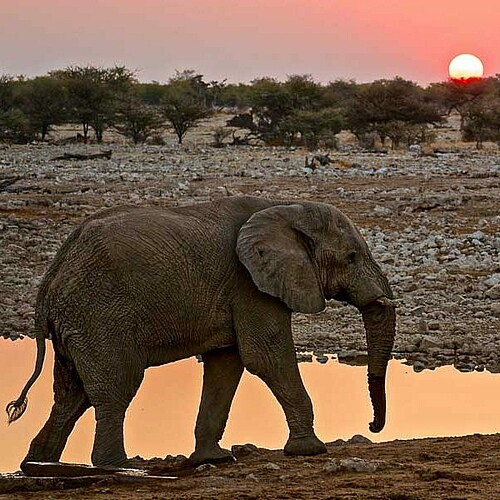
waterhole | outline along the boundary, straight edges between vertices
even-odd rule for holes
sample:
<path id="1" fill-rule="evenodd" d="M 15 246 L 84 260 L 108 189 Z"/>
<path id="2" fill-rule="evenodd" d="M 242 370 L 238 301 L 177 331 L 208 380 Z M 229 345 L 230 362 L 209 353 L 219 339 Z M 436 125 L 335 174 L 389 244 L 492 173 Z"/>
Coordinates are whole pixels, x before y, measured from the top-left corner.
<path id="1" fill-rule="evenodd" d="M 368 425 L 372 417 L 366 382 L 366 367 L 347 366 L 331 360 L 325 366 L 317 363 L 300 363 L 300 372 L 314 404 L 316 433 L 323 440 L 349 439 L 353 434 L 363 434 L 373 441 L 500 432 L 500 375 L 486 372 L 461 373 L 452 367 L 444 367 L 419 373 L 398 361 L 390 361 L 387 380 L 388 414 L 386 428 L 378 435 L 369 434 Z M 125 442 L 128 456 L 157 457 L 180 454 L 189 455 L 194 446 L 193 432 L 201 390 L 202 365 L 193 358 L 168 365 L 147 370 L 144 382 L 128 411 L 125 424 Z M 287 438 L 287 429 L 282 411 L 266 386 L 256 377 L 245 373 L 236 395 L 222 443 L 223 447 L 250 442 L 266 448 L 282 448 Z M 8 426 L 5 413 L 0 425 L 0 472 L 16 471 L 32 440 L 47 418 L 52 404 L 52 376 L 53 354 L 49 346 L 42 375 L 30 391 L 28 409 L 21 419 Z M 0 340 L 0 408 L 16 398 L 32 371 L 35 357 L 35 342 L 27 340 L 13 342 Z M 94 431 L 94 415 L 91 409 L 78 421 L 61 459 L 68 462 L 89 463 Z"/>

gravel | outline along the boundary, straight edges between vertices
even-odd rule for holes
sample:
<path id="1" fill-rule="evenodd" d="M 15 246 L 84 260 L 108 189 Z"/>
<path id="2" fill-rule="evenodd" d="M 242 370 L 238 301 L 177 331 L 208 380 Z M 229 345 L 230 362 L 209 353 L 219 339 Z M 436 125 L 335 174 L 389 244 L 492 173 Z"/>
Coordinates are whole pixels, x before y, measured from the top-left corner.
<path id="1" fill-rule="evenodd" d="M 336 205 L 355 221 L 392 284 L 398 304 L 398 330 L 394 354 L 420 370 L 453 363 L 461 371 L 484 370 L 500 373 L 500 153 L 496 150 L 478 151 L 463 145 L 454 147 L 450 153 L 422 156 L 415 152 L 363 153 L 347 144 L 339 151 L 329 153 L 333 164 L 313 170 L 304 167 L 307 152 L 301 149 L 269 147 L 230 147 L 215 149 L 208 145 L 209 122 L 184 147 L 178 147 L 171 141 L 164 146 L 136 146 L 114 143 L 103 146 L 34 144 L 23 146 L 3 146 L 0 150 L 0 180 L 17 176 L 21 178 L 0 191 L 0 336 L 13 339 L 32 334 L 36 290 L 46 269 L 64 239 L 78 223 L 101 208 L 120 204 L 176 206 L 245 194 L 282 199 L 326 201 Z M 324 311 L 316 315 L 295 314 L 293 326 L 297 350 L 302 353 L 313 353 L 317 361 L 323 363 L 334 354 L 343 362 L 354 364 L 366 362 L 366 348 L 360 314 L 352 307 L 331 300 Z M 111 148 L 112 159 L 60 161 L 51 159 L 67 152 L 89 153 Z"/>

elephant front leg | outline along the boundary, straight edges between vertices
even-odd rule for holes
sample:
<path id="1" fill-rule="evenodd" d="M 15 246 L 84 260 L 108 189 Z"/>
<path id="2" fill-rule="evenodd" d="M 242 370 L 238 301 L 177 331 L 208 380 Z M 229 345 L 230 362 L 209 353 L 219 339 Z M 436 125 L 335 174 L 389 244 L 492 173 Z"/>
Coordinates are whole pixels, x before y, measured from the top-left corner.
<path id="1" fill-rule="evenodd" d="M 285 414 L 289 430 L 289 437 L 284 449 L 286 455 L 317 455 L 327 451 L 324 443 L 318 439 L 313 430 L 313 410 L 311 401 L 303 385 L 295 359 L 295 351 L 286 357 L 293 358 L 281 365 L 280 361 L 270 362 L 268 367 L 254 369 L 254 373 L 258 375 L 268 386 L 282 407 Z"/>
<path id="2" fill-rule="evenodd" d="M 234 458 L 231 452 L 220 447 L 219 442 L 222 437 L 228 417 L 231 404 L 243 372 L 243 364 L 236 348 L 225 348 L 203 354 L 204 370 L 202 395 L 195 430 L 196 445 L 195 450 L 190 457 L 190 461 L 195 464 L 233 460 Z"/>
<path id="3" fill-rule="evenodd" d="M 291 331 L 291 319 L 289 311 L 279 308 L 270 308 L 266 311 L 260 311 L 259 315 L 252 318 L 247 314 L 238 325 L 237 332 L 241 357 L 244 365 L 251 373 L 260 377 L 270 389 L 282 407 L 285 414 L 289 430 L 289 438 L 284 448 L 285 455 L 315 455 L 327 452 L 325 444 L 316 437 L 313 427 L 313 411 L 312 404 L 303 384 L 298 367 Z"/>

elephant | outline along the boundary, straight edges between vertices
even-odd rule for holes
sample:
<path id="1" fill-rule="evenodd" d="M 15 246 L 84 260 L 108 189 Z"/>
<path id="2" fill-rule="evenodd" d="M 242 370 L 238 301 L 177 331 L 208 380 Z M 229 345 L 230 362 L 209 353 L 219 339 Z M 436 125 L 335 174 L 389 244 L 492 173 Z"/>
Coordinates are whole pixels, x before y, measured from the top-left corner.
<path id="1" fill-rule="evenodd" d="M 386 410 L 385 376 L 395 337 L 395 302 L 388 280 L 373 258 L 362 235 L 348 217 L 328 203 L 272 200 L 246 196 L 239 196 L 179 207 L 113 207 L 96 213 L 75 229 L 62 245 L 39 287 L 35 310 L 36 362 L 34 372 L 18 398 L 6 406 L 10 422 L 18 419 L 27 407 L 26 395 L 40 373 L 44 360 L 46 339 L 51 339 L 54 351 L 54 401 L 49 418 L 32 442 L 20 468 L 28 462 L 58 462 L 75 422 L 91 405 L 95 411 L 96 427 L 91 459 L 95 466 L 118 467 L 129 465 L 124 446 L 123 426 L 126 410 L 143 380 L 145 369 L 200 354 L 203 362 L 202 394 L 195 426 L 195 448 L 189 459 L 194 464 L 234 459 L 230 451 L 219 446 L 228 418 L 230 407 L 244 369 L 261 378 L 270 389 L 284 411 L 290 435 L 283 449 L 286 455 L 314 455 L 326 452 L 326 446 L 314 433 L 312 404 L 300 377 L 291 330 L 292 312 L 317 313 L 325 308 L 326 300 L 335 299 L 353 304 L 362 315 L 367 340 L 368 358 L 368 387 L 375 417 L 368 427 L 378 433 L 385 426 Z"/>

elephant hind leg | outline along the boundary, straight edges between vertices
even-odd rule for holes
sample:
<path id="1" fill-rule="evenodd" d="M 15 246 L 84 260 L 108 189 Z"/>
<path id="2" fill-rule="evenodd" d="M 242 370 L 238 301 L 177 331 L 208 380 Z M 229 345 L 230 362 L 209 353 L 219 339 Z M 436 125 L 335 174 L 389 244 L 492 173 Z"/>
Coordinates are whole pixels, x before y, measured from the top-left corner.
<path id="1" fill-rule="evenodd" d="M 208 352 L 202 355 L 204 366 L 202 396 L 195 431 L 196 444 L 194 453 L 190 456 L 190 462 L 196 465 L 203 463 L 227 461 L 235 459 L 230 451 L 222 449 L 218 444 L 223 434 L 228 417 L 232 401 L 243 372 L 243 365 L 236 346 Z"/>
<path id="2" fill-rule="evenodd" d="M 26 462 L 32 461 L 41 462 L 57 462 L 60 458 L 68 438 L 73 429 L 76 422 L 90 406 L 90 402 L 84 390 L 83 385 L 74 366 L 70 361 L 63 359 L 56 353 L 54 364 L 54 403 L 48 420 L 32 442 L 28 453 L 20 467 Z"/>
<path id="3" fill-rule="evenodd" d="M 123 427 L 126 410 L 136 393 L 143 379 L 144 373 L 144 364 L 139 355 L 121 345 L 109 346 L 105 352 L 99 350 L 96 346 L 87 344 L 85 347 L 72 345 L 71 350 L 86 393 L 95 411 L 96 426 L 93 449 L 91 456 L 92 463 L 97 466 L 123 466 L 127 464 L 127 457 L 125 452 Z"/>

